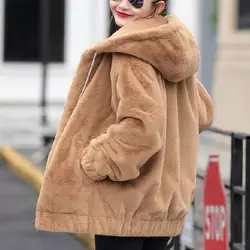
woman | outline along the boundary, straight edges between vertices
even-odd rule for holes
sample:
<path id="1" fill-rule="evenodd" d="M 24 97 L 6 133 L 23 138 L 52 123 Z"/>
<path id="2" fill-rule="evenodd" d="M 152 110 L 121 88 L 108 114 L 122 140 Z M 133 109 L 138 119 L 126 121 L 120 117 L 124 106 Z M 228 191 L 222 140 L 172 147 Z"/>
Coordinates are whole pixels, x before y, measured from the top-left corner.
<path id="1" fill-rule="evenodd" d="M 61 122 L 48 160 L 44 181 L 38 202 L 36 217 L 36 228 L 41 230 L 80 233 L 92 233 L 96 235 L 96 250 L 108 249 L 159 250 L 170 248 L 172 238 L 181 234 L 186 216 L 194 197 L 199 134 L 213 122 L 213 106 L 209 96 L 195 75 L 199 67 L 199 52 L 193 37 L 185 26 L 175 17 L 164 17 L 160 15 L 165 7 L 165 1 L 139 0 L 110 0 L 110 8 L 117 26 L 121 28 L 110 37 L 87 50 L 82 56 L 66 102 Z"/>

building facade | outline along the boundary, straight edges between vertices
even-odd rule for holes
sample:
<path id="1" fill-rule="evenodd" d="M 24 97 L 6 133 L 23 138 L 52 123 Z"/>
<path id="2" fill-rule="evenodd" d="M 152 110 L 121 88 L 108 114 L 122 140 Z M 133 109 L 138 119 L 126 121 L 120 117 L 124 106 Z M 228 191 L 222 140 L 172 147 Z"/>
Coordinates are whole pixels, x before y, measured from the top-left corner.
<path id="1" fill-rule="evenodd" d="M 41 49 L 41 8 L 39 0 L 0 0 L 0 103 L 39 103 L 41 94 L 41 81 L 42 72 L 40 47 Z M 108 29 L 108 8 L 106 1 L 100 0 L 91 1 L 73 0 L 54 0 L 49 2 L 51 10 L 49 14 L 50 20 L 50 42 L 51 46 L 50 50 L 51 62 L 48 67 L 48 82 L 47 97 L 49 102 L 63 102 L 65 98 L 77 64 L 81 55 L 87 47 L 93 43 L 106 37 Z"/>
<path id="2" fill-rule="evenodd" d="M 218 35 L 218 52 L 215 67 L 215 73 L 213 91 L 213 95 L 215 103 L 215 126 L 224 129 L 250 133 L 250 114 L 249 110 L 250 104 L 250 99 L 249 95 L 250 91 L 250 0 L 220 0 L 220 5 Z"/>
<path id="3" fill-rule="evenodd" d="M 0 0 L 0 103 L 33 103 L 38 104 L 41 98 L 42 76 L 43 70 L 41 64 L 41 8 L 39 0 Z M 49 1 L 51 10 L 49 14 L 50 24 L 50 43 L 47 92 L 47 99 L 49 103 L 63 103 L 66 97 L 68 88 L 70 84 L 77 64 L 81 55 L 85 49 L 95 42 L 103 39 L 108 36 L 109 20 L 109 16 L 108 1 L 100 0 L 93 1 L 73 0 L 55 0 Z M 207 17 L 211 8 L 208 8 L 208 1 L 204 0 L 169 0 L 168 5 L 168 12 L 178 16 L 191 30 L 195 36 L 201 48 L 202 55 L 207 53 L 210 56 L 215 53 L 214 44 L 214 34 L 210 34 L 210 26 L 206 29 Z M 204 55 L 201 69 L 199 76 L 208 90 L 210 91 L 212 82 L 211 79 L 213 58 L 209 61 Z M 205 41 L 201 38 L 208 37 Z"/>

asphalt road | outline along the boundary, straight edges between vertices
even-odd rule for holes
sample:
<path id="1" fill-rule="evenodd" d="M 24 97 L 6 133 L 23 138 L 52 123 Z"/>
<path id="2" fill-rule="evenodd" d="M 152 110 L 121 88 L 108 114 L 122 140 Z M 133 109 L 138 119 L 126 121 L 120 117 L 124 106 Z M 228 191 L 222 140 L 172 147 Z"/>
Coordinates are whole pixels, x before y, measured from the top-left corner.
<path id="1" fill-rule="evenodd" d="M 36 232 L 34 228 L 34 216 L 36 205 L 37 195 L 30 186 L 12 174 L 7 168 L 4 163 L 0 158 L 0 249 L 3 250 L 73 250 L 88 250 L 74 236 L 67 234 L 54 233 L 40 232 Z"/>

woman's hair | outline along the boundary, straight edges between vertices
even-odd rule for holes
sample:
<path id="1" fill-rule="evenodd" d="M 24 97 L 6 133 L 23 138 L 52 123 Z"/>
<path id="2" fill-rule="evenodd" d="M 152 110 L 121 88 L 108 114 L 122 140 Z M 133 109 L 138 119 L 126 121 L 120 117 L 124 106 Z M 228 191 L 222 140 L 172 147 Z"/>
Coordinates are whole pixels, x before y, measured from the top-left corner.
<path id="1" fill-rule="evenodd" d="M 120 29 L 120 28 L 116 23 L 114 18 L 112 14 L 110 15 L 112 15 L 110 20 L 110 24 L 109 33 L 110 36 Z"/>

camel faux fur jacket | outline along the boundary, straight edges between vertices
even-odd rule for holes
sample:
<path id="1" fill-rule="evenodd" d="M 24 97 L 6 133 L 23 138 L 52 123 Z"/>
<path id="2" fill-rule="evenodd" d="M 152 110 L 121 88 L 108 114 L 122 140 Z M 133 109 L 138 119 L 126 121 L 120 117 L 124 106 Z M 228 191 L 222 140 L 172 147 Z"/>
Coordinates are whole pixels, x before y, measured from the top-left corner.
<path id="1" fill-rule="evenodd" d="M 182 232 L 186 215 L 193 199 L 196 182 L 198 143 L 199 134 L 213 122 L 213 107 L 210 97 L 195 76 L 199 66 L 199 52 L 193 37 L 185 26 L 175 17 L 159 17 L 139 20 L 125 26 L 109 38 L 93 46 L 83 54 L 67 98 L 61 122 L 49 157 L 36 211 L 36 228 L 40 230 L 122 236 L 176 236 Z"/>

